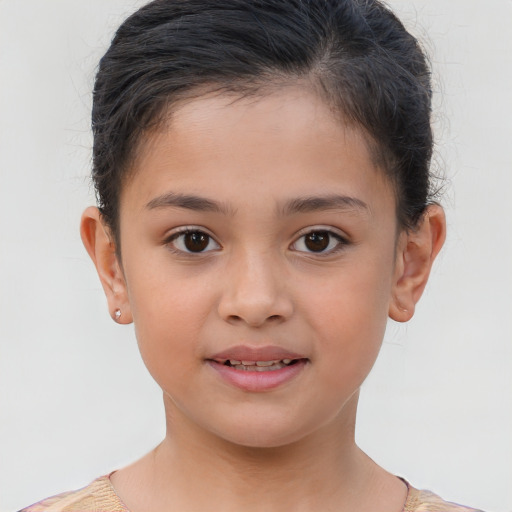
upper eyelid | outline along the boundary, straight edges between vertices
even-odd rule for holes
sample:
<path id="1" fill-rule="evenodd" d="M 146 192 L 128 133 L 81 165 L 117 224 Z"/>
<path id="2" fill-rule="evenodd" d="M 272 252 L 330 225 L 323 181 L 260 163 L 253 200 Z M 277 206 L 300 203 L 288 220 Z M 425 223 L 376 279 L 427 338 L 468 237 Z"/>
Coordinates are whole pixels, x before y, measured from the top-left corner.
<path id="1" fill-rule="evenodd" d="M 193 232 L 201 232 L 207 235 L 213 239 L 218 243 L 219 243 L 216 238 L 211 232 L 211 231 L 203 226 L 191 225 L 187 225 L 181 226 L 168 231 L 164 236 L 165 240 L 170 240 L 174 237 L 178 236 L 182 234 Z"/>
<path id="2" fill-rule="evenodd" d="M 163 238 L 162 244 L 171 252 L 177 254 L 191 256 L 197 258 L 200 256 L 204 257 L 208 256 L 213 252 L 217 252 L 222 247 L 215 237 L 208 233 L 206 229 L 193 226 L 181 226 Z M 181 248 L 176 245 L 177 241 L 182 235 L 186 235 L 188 233 L 203 233 L 210 239 L 209 246 L 211 241 L 217 246 L 209 250 L 193 251 Z"/>
<path id="3" fill-rule="evenodd" d="M 330 227 L 324 226 L 311 226 L 299 231 L 295 237 L 293 242 L 290 244 L 289 249 L 294 252 L 298 252 L 318 258 L 325 258 L 336 254 L 345 249 L 352 243 L 348 235 L 344 234 L 337 229 L 331 226 Z M 337 246 L 327 251 L 312 252 L 304 251 L 292 248 L 305 236 L 317 232 L 325 232 L 337 240 Z"/>
<path id="4" fill-rule="evenodd" d="M 323 231 L 333 235 L 347 242 L 349 241 L 349 237 L 346 233 L 339 229 L 332 226 L 319 225 L 317 226 L 308 226 L 307 228 L 303 228 L 296 233 L 294 239 L 295 241 L 304 236 L 310 233 Z"/>
<path id="5" fill-rule="evenodd" d="M 190 233 L 198 232 L 203 233 L 208 236 L 221 250 L 222 246 L 217 240 L 217 238 L 210 233 L 209 230 L 201 226 L 188 225 L 186 226 L 182 226 L 175 228 L 165 235 L 163 239 L 163 245 L 167 246 L 173 252 L 177 252 L 187 254 L 192 254 L 196 256 L 209 254 L 213 250 L 196 252 L 188 251 L 184 251 L 176 247 L 170 247 L 176 239 L 185 234 Z"/>

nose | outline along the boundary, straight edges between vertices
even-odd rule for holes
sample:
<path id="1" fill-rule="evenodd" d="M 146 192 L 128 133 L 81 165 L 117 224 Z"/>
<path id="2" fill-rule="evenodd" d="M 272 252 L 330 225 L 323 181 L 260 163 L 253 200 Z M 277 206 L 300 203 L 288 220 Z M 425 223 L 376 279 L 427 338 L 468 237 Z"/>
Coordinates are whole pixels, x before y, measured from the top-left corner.
<path id="1" fill-rule="evenodd" d="M 251 327 L 261 327 L 268 323 L 279 323 L 285 321 L 293 315 L 293 302 L 289 292 L 289 283 L 284 269 L 269 255 L 246 254 L 231 263 L 222 279 L 223 283 L 223 292 L 218 307 L 219 315 L 226 321 L 233 324 L 244 323 Z"/>

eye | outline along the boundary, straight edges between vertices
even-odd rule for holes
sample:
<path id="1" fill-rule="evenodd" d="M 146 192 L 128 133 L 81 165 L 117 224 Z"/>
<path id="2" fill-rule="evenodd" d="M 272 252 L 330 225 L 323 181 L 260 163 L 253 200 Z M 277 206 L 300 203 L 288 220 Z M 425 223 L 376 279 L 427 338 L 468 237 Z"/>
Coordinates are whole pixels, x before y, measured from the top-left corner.
<path id="1" fill-rule="evenodd" d="M 187 253 L 198 253 L 209 252 L 220 248 L 219 244 L 209 235 L 201 230 L 191 229 L 187 229 L 187 230 L 176 233 L 169 238 L 166 243 L 171 246 L 175 250 Z"/>
<path id="2" fill-rule="evenodd" d="M 294 250 L 302 252 L 317 253 L 332 253 L 342 249 L 342 248 L 349 243 L 341 236 L 331 231 L 322 229 L 311 231 L 301 236 L 291 247 Z"/>

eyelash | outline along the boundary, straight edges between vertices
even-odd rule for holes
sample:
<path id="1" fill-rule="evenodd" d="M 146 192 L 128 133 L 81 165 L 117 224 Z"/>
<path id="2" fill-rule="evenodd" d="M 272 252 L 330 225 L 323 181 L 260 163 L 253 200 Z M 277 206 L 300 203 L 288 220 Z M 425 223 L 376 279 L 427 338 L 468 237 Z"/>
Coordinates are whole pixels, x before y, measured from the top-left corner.
<path id="1" fill-rule="evenodd" d="M 336 241 L 336 245 L 328 250 L 322 250 L 318 251 L 310 250 L 303 250 L 294 249 L 295 251 L 302 252 L 319 257 L 326 257 L 337 253 L 344 250 L 350 243 L 346 238 L 328 228 L 318 227 L 319 228 L 310 229 L 306 232 L 303 232 L 299 238 L 290 247 L 296 246 L 302 239 L 306 245 L 306 237 L 308 236 L 322 234 L 322 236 L 327 236 L 327 242 L 328 244 L 326 248 L 328 249 L 334 239 Z"/>
<path id="2" fill-rule="evenodd" d="M 289 247 L 296 252 L 301 252 L 320 257 L 325 257 L 339 252 L 345 249 L 350 243 L 346 238 L 328 228 L 319 227 L 302 233 Z M 164 243 L 171 251 L 180 254 L 187 254 L 202 255 L 220 249 L 220 244 L 210 235 L 201 229 L 193 227 L 184 227 L 167 238 Z M 202 241 L 207 243 L 203 250 L 195 251 L 191 250 L 185 246 L 185 241 L 182 248 L 176 246 L 176 241 L 188 235 L 198 235 L 207 239 Z M 327 246 L 319 251 L 311 250 L 307 250 L 306 242 L 306 237 L 314 235 L 320 235 L 319 240 L 320 243 L 324 242 L 323 238 L 327 237 Z M 303 239 L 306 250 L 297 249 L 296 246 Z M 337 244 L 329 249 L 334 238 Z M 213 243 L 215 247 L 205 250 Z"/>
<path id="3" fill-rule="evenodd" d="M 171 251 L 180 254 L 190 254 L 199 255 L 211 252 L 220 248 L 220 245 L 215 241 L 213 237 L 201 229 L 193 227 L 184 227 L 167 238 L 164 243 Z M 202 235 L 208 238 L 207 244 L 205 248 L 207 248 L 212 242 L 216 247 L 207 251 L 203 250 L 199 251 L 194 251 L 188 250 L 186 246 L 183 248 L 176 247 L 176 241 L 183 237 L 183 238 L 188 235 L 194 235 L 192 234 Z"/>

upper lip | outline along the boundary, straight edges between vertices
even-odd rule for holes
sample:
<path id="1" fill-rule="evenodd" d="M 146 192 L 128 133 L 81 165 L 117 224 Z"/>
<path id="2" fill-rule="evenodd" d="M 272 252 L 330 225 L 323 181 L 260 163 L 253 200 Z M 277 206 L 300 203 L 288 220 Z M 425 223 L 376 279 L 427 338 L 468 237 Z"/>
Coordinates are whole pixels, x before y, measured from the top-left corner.
<path id="1" fill-rule="evenodd" d="M 287 359 L 295 360 L 298 359 L 304 359 L 304 356 L 290 351 L 278 346 L 267 346 L 255 347 L 247 345 L 237 345 L 217 353 L 207 359 L 225 362 L 226 360 L 253 361 L 273 361 Z"/>

